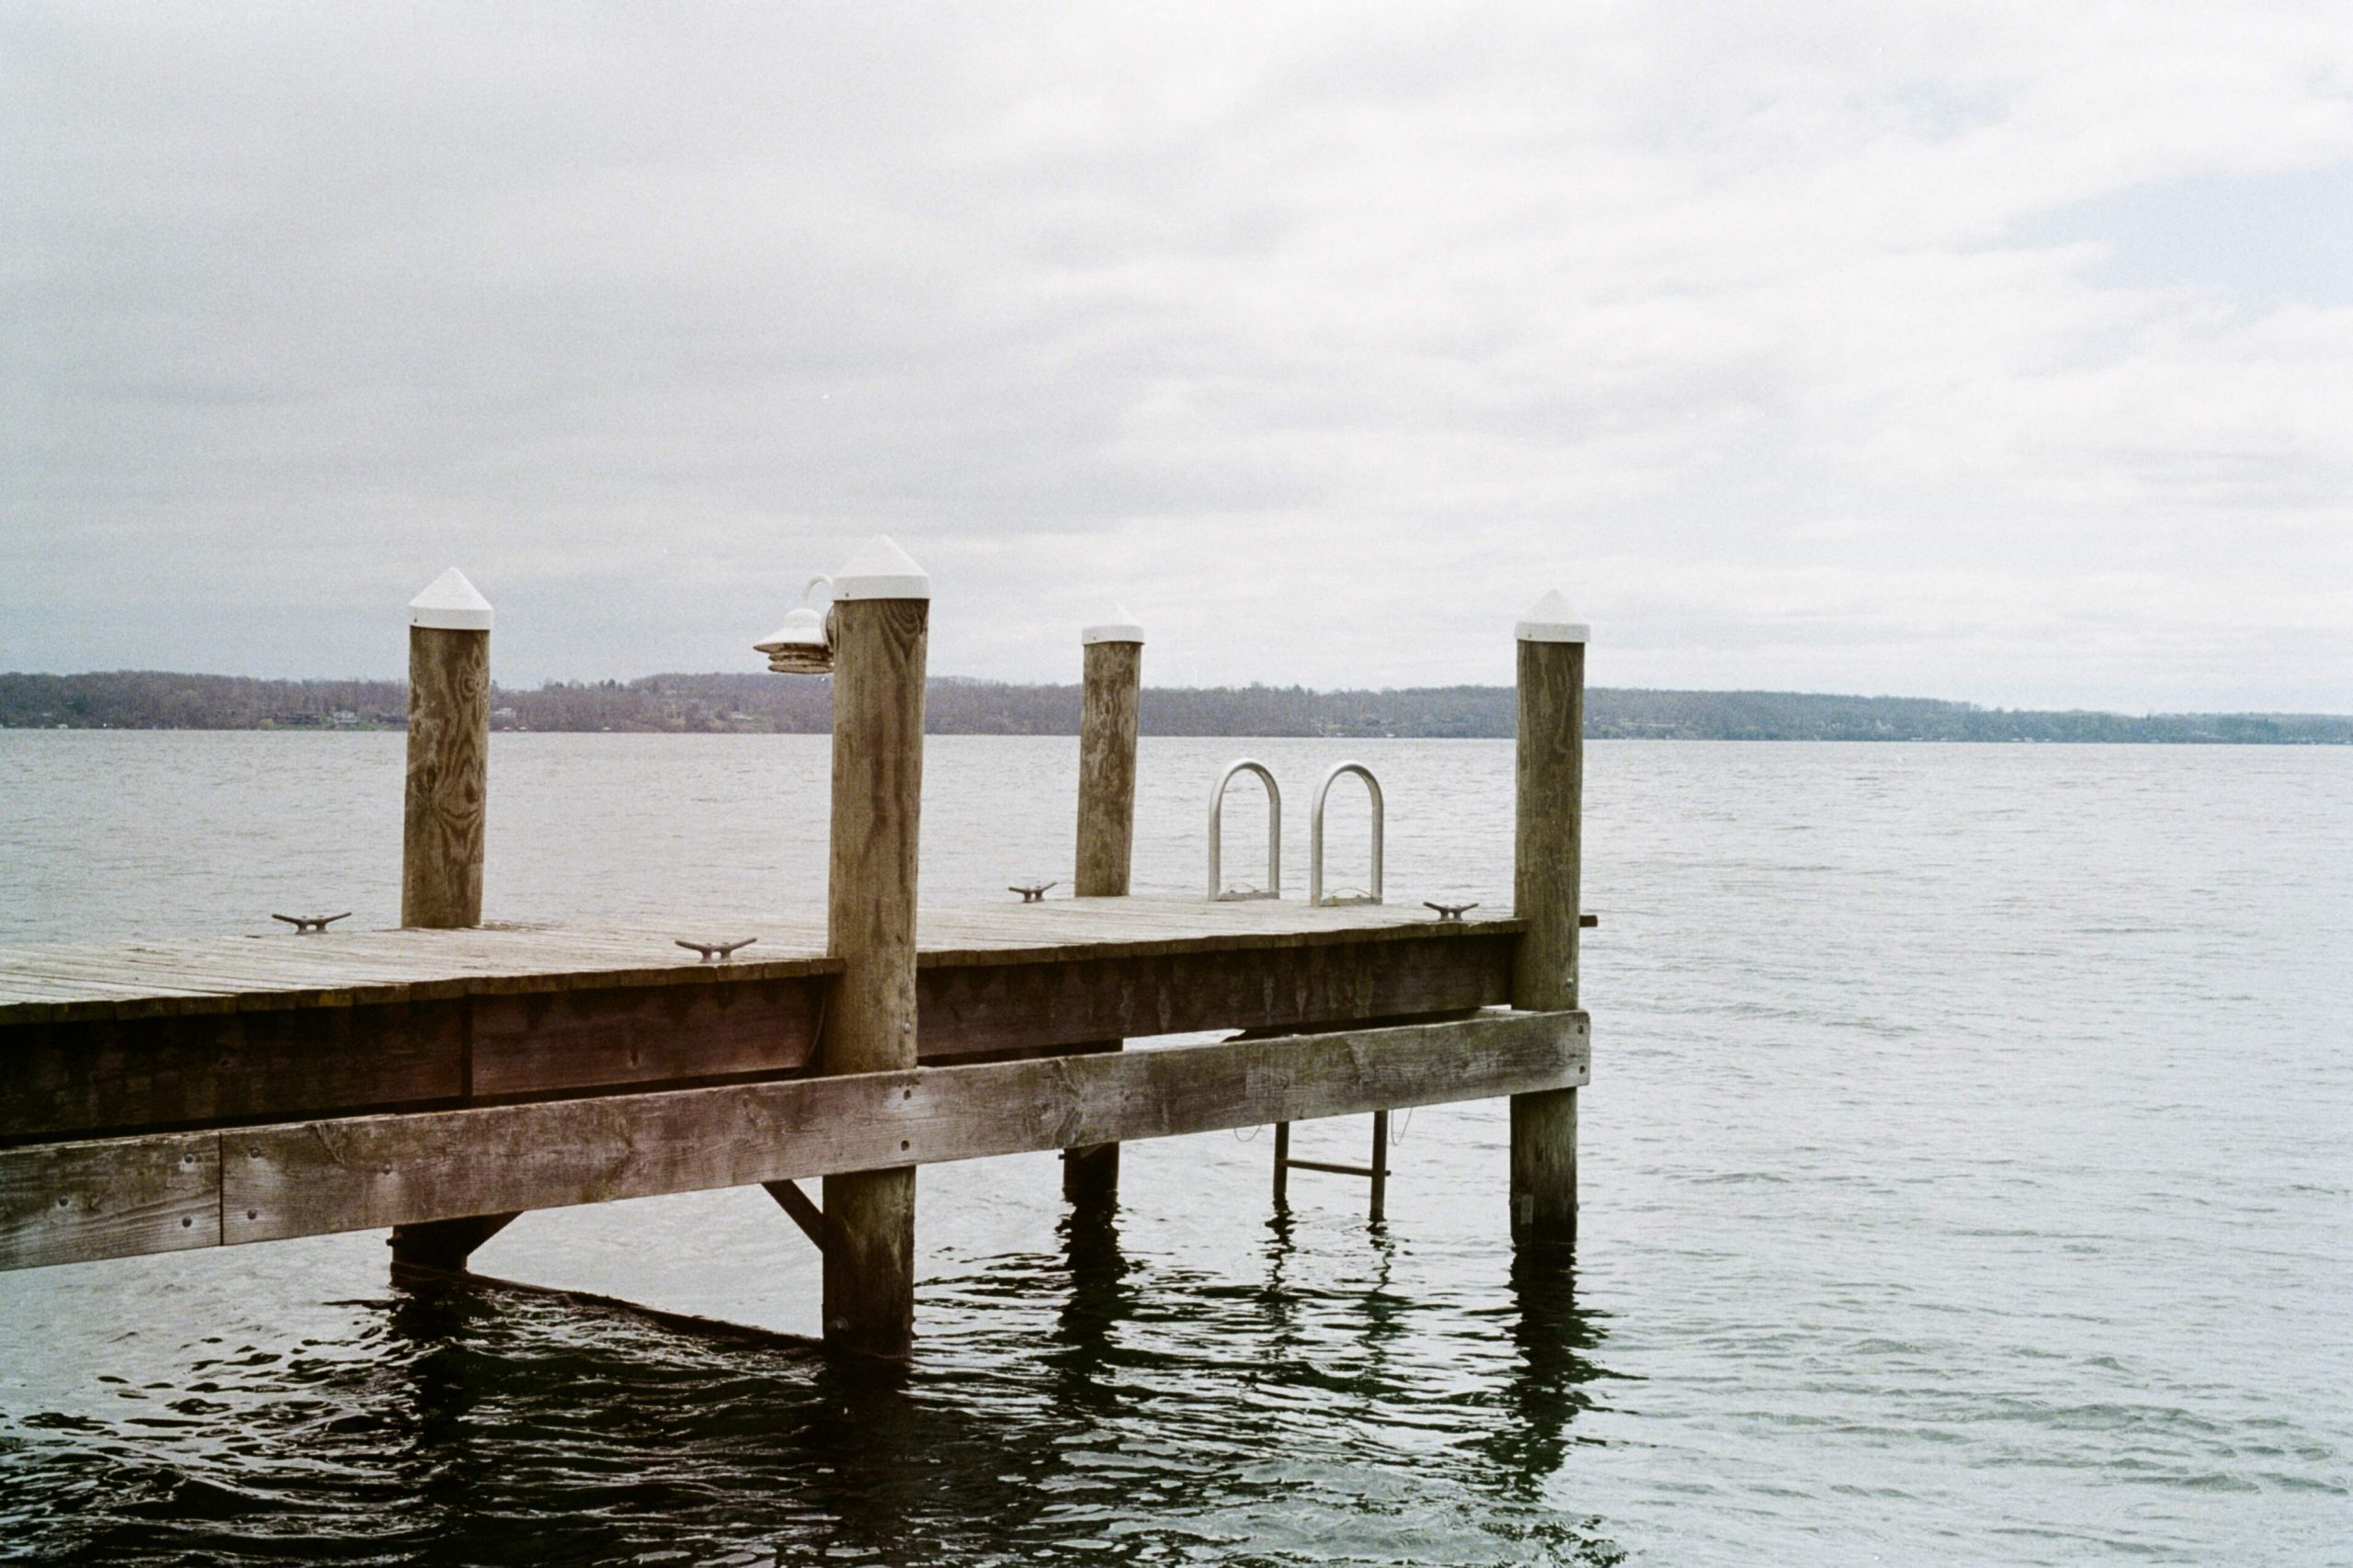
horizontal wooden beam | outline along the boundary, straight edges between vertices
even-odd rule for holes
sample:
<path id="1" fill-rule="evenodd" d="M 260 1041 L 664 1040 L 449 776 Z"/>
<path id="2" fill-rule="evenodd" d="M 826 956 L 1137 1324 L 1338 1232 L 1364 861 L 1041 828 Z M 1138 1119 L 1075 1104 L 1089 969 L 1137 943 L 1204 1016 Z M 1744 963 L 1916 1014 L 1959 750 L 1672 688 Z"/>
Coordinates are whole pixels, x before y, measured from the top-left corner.
<path id="1" fill-rule="evenodd" d="M 0 1267 L 21 1267 L 180 1246 L 243 1243 L 1188 1133 L 1582 1085 L 1588 1076 L 1588 1023 L 1584 1013 L 1494 1013 L 1461 1020 L 1170 1048 L 277 1125 L 213 1134 L 135 1138 L 0 1151 Z M 55 1199 L 67 1189 L 91 1195 L 87 1215 Z M 177 1225 L 211 1204 L 215 1224 Z M 154 1195 L 128 1203 L 108 1195 L 120 1190 Z M 177 1161 L 216 1147 L 210 1163 Z"/>
<path id="2" fill-rule="evenodd" d="M 222 1240 L 220 1141 L 216 1134 L 195 1133 L 36 1146 L 0 1152 L 0 1270 L 218 1245 Z"/>

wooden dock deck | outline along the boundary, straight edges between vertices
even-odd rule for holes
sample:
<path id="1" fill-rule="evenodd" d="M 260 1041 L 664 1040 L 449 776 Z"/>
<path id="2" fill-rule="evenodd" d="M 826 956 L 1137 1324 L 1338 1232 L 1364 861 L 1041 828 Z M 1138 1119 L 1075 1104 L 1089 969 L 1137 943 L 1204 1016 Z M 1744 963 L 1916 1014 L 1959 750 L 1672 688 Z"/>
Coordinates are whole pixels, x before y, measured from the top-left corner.
<path id="1" fill-rule="evenodd" d="M 901 1074 L 812 1076 L 828 985 L 842 965 L 826 953 L 822 917 L 701 922 L 694 939 L 758 937 L 727 962 L 701 961 L 667 928 L 532 926 L 355 931 L 0 949 L 0 1266 L 15 1267 L 444 1219 L 624 1196 L 825 1175 L 836 1169 L 1094 1144 L 1583 1083 L 1583 1017 L 1477 1016 L 1508 1002 L 1519 920 L 1379 906 L 1106 897 L 921 912 L 917 965 L 919 1069 Z M 972 1069 L 948 1084 L 1001 1105 L 979 1131 L 926 1124 L 921 1149 L 902 1137 L 934 1064 Z M 1106 1054 L 1100 1042 L 1227 1029 L 1260 1037 L 1226 1045 Z M 702 1138 L 704 1123 L 749 1116 L 779 1129 L 772 1146 Z M 552 1138 L 561 1159 L 517 1158 Z"/>
<path id="2" fill-rule="evenodd" d="M 700 921 L 691 929 L 531 926 L 258 935 L 171 942 L 0 949 L 0 1142 L 436 1105 L 454 1106 L 798 1072 L 813 1059 L 830 979 L 840 972 L 819 915 Z M 1377 906 L 1315 908 L 1290 902 L 1116 898 L 925 911 L 918 916 L 918 1062 L 946 1063 L 1050 1054 L 1108 1040 L 1219 1029 L 1266 1029 L 1457 1012 L 1507 1002 L 1516 920 L 1494 917 L 1441 923 L 1424 912 Z M 704 962 L 674 942 L 757 937 L 728 962 Z"/>
<path id="3" fill-rule="evenodd" d="M 822 904 L 765 915 L 687 915 L 664 926 L 483 924 L 483 841 L 488 776 L 488 606 L 454 569 L 413 603 L 401 926 L 0 949 L 0 1269 L 391 1227 L 394 1266 L 450 1270 L 520 1211 L 708 1188 L 761 1184 L 821 1249 L 826 1343 L 854 1355 L 904 1359 L 912 1346 L 915 1168 L 938 1161 L 1063 1150 L 1066 1199 L 1090 1204 L 1116 1195 L 1121 1142 L 1273 1123 L 1276 1202 L 1292 1168 L 1364 1176 L 1380 1221 L 1389 1110 L 1424 1103 L 1510 1097 L 1510 1233 L 1516 1245 L 1559 1249 L 1574 1242 L 1576 1090 L 1587 1081 L 1589 1022 L 1576 1003 L 1585 628 L 1551 595 L 1517 629 L 1520 699 L 1513 913 L 1442 919 L 1415 903 L 1381 903 L 1381 794 L 1370 768 L 1341 761 L 1314 795 L 1309 889 L 1321 890 L 1323 804 L 1336 778 L 1359 777 L 1374 817 L 1368 902 L 1280 899 L 1279 785 L 1261 763 L 1237 760 L 1211 795 L 1205 891 L 1198 898 L 1129 897 L 1142 633 L 1124 615 L 1086 630 L 1074 897 L 919 910 L 915 898 L 929 580 L 888 540 L 875 540 L 835 582 L 835 602 L 760 644 L 779 671 L 834 675 L 830 865 Z M 1264 894 L 1231 890 L 1220 873 L 1219 813 L 1226 780 L 1246 771 L 1270 796 Z M 1371 1112 L 1369 1166 L 1287 1159 L 1290 1121 Z M 745 941 L 727 961 L 707 961 L 678 944 Z M 823 1207 L 794 1184 L 823 1176 Z"/>

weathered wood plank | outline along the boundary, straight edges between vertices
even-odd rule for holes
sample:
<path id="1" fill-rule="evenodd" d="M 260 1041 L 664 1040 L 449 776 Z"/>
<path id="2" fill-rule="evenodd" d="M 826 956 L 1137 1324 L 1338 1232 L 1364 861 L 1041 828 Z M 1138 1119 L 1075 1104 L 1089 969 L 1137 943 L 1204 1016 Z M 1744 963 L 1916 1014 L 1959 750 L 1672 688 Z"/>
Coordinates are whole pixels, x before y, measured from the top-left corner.
<path id="1" fill-rule="evenodd" d="M 91 1018 L 383 1004 L 460 995 L 706 982 L 716 970 L 673 948 L 671 936 L 651 933 L 577 942 L 571 933 L 419 931 L 282 938 L 305 950 L 272 953 L 270 938 L 227 938 L 160 949 L 146 946 L 95 947 L 61 959 L 48 947 L 0 949 L 0 1027 Z M 728 979 L 774 979 L 835 972 L 840 965 L 796 931 L 756 957 L 749 953 L 725 966 Z"/>
<path id="2" fill-rule="evenodd" d="M 1349 1023 L 1480 1007 L 1509 1000 L 1513 936 L 1477 937 L 1425 927 L 1426 939 L 1296 948 L 1246 948 L 1133 956 L 1124 953 L 1057 962 L 1007 961 L 919 970 L 922 1059 L 934 1062 L 1014 1050 L 1065 1048 L 1110 1040 L 1211 1029 Z"/>
<path id="3" fill-rule="evenodd" d="M 456 1099 L 462 1092 L 463 1002 L 446 1001 L 299 1011 L 241 1012 L 42 1025 L 10 1029 L 0 1037 L 0 1139 L 86 1136 L 105 1131 L 274 1118 Z"/>
<path id="4" fill-rule="evenodd" d="M 1583 1014 L 1493 1014 L 1453 1022 L 972 1066 L 898 1071 L 256 1129 L 223 1136 L 222 1240 L 238 1243 L 836 1174 L 1202 1131 L 1556 1088 L 1586 1081 L 1589 1027 Z"/>
<path id="5" fill-rule="evenodd" d="M 123 1140 L 50 1144 L 0 1152 L 0 1269 L 15 1269 L 220 1244 L 220 1147 L 217 1134 L 198 1133 Z"/>
<path id="6" fill-rule="evenodd" d="M 838 971 L 839 960 L 826 957 L 822 915 L 803 912 L 745 917 L 701 916 L 680 926 L 540 927 L 490 926 L 461 930 L 354 931 L 340 928 L 323 937 L 231 936 L 171 943 L 53 944 L 0 949 L 0 1026 L 177 1014 L 380 1005 L 457 996 L 704 983 L 715 971 L 671 946 L 677 937 L 758 937 L 759 943 L 725 966 L 725 979 L 746 982 Z M 1230 951 L 1488 935 L 1520 929 L 1511 917 L 1474 914 L 1460 926 L 1439 927 L 1422 912 L 1383 905 L 1320 910 L 1272 901 L 1219 905 L 1192 898 L 1056 899 L 1041 904 L 922 912 L 917 918 L 920 968 L 999 965 L 1013 952 L 1044 963 L 1117 955 L 1136 958 L 1187 951 Z"/>
<path id="7" fill-rule="evenodd" d="M 1397 940 L 1518 933 L 1523 924 L 1508 915 L 1447 924 L 1382 905 L 1315 910 L 1292 904 L 1278 917 L 1203 914 L 1208 911 L 1267 909 L 1278 901 L 1226 903 L 1133 898 L 1122 900 L 1063 900 L 1027 907 L 1032 911 L 1073 912 L 1077 918 L 1065 926 L 1050 913 L 1024 932 L 1004 920 L 991 919 L 972 932 L 926 927 L 920 964 L 926 969 L 999 964 L 1014 950 L 1037 962 L 1064 962 L 1115 954 L 1134 957 L 1182 952 L 1213 952 L 1355 945 Z"/>
<path id="8" fill-rule="evenodd" d="M 714 964 L 710 983 L 504 994 L 472 998 L 472 1095 L 483 1097 L 546 1094 L 570 1089 L 791 1070 L 804 1065 L 813 1053 L 824 978 L 744 981 L 718 978 Z"/>

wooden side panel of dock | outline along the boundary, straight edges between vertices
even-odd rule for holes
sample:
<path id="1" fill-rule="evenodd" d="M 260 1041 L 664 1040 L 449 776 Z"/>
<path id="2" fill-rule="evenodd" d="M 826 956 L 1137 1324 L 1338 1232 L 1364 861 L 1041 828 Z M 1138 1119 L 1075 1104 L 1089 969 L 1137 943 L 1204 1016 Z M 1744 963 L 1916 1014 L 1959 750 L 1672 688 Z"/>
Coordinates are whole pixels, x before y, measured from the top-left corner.
<path id="1" fill-rule="evenodd" d="M 813 1057 L 824 999 L 822 983 L 802 979 L 773 979 L 690 986 L 613 987 L 490 996 L 470 1000 L 471 1075 L 467 1094 L 483 1098 L 542 1095 L 561 1091 L 799 1069 Z"/>
<path id="2" fill-rule="evenodd" d="M 0 1143 L 481 1103 L 810 1072 L 838 960 L 821 952 L 816 925 L 746 921 L 763 937 L 753 961 L 699 964 L 654 931 L 580 929 L 374 932 L 133 947 L 116 953 L 0 949 Z M 1452 1013 L 1509 1001 L 1518 923 L 1502 918 L 1445 926 L 1396 914 L 1109 898 L 926 914 L 916 973 L 918 1061 L 929 1063 L 1100 1049 L 1101 1041 L 1218 1029 L 1299 1028 Z"/>
<path id="3" fill-rule="evenodd" d="M 973 1054 L 1082 1046 L 1090 1042 L 1220 1028 L 1260 1028 L 1404 1017 L 1479 1007 L 1509 1000 L 1513 936 L 1499 933 L 1483 940 L 1461 934 L 1310 947 L 1284 946 L 1071 959 L 1049 950 L 1011 961 L 927 967 L 919 974 L 922 1058 L 941 1062 Z"/>
<path id="4" fill-rule="evenodd" d="M 465 1003 L 460 999 L 368 1006 L 221 1012 L 40 1024 L 0 1032 L 0 1139 L 86 1135 L 98 1131 L 315 1114 L 322 1109 L 458 1101 L 464 1093 Z"/>

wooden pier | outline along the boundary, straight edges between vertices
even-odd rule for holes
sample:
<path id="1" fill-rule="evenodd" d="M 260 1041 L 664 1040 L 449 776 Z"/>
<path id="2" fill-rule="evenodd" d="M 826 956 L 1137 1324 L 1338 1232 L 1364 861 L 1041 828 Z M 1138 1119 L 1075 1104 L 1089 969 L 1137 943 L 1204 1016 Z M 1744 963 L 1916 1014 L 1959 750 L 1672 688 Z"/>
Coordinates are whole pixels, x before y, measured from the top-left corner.
<path id="1" fill-rule="evenodd" d="M 1123 619 L 1088 630 L 1075 887 L 1085 896 L 919 909 L 915 885 L 928 580 L 884 540 L 839 575 L 823 647 L 777 656 L 779 668 L 831 665 L 835 681 L 831 882 L 826 905 L 671 928 L 481 924 L 490 608 L 452 573 L 415 605 L 403 927 L 0 949 L 0 1267 L 20 1267 L 390 1227 L 395 1264 L 451 1269 L 520 1211 L 706 1188 L 762 1184 L 824 1251 L 826 1339 L 847 1351 L 898 1358 L 911 1346 L 915 1168 L 938 1161 L 1063 1150 L 1067 1196 L 1085 1203 L 1115 1192 L 1123 1141 L 1510 1096 L 1509 1235 L 1521 1247 L 1566 1246 L 1575 1235 L 1575 1091 L 1588 1077 L 1588 1022 L 1575 996 L 1584 631 L 1552 596 L 1520 626 L 1518 910 L 1442 918 L 1417 905 L 1127 896 L 1142 633 Z M 678 943 L 756 941 L 716 962 Z M 1155 1039 L 1238 1030 L 1212 1044 Z M 823 1177 L 823 1203 L 794 1184 Z"/>

